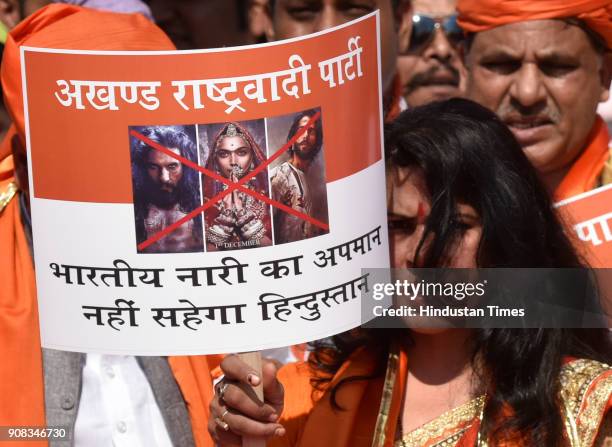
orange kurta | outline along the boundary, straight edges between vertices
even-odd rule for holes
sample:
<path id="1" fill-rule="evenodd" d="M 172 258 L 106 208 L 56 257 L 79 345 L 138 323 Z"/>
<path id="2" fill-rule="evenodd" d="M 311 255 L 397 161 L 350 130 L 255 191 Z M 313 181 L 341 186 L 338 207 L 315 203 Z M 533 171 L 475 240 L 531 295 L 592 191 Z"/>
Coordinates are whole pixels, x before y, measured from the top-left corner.
<path id="1" fill-rule="evenodd" d="M 609 140 L 610 142 L 608 131 L 606 125 L 599 115 L 585 143 L 585 147 L 571 167 L 555 191 L 555 200 L 560 201 L 591 190 L 599 186 L 599 179 L 606 163 L 610 157 Z"/>
<path id="2" fill-rule="evenodd" d="M 287 430 L 287 436 L 270 440 L 267 445 L 274 447 L 302 447 L 318 445 L 340 447 L 371 447 L 381 405 L 385 377 L 357 381 L 343 386 L 337 396 L 338 403 L 348 411 L 338 411 L 332 410 L 329 393 L 314 391 L 310 383 L 311 371 L 307 363 L 299 362 L 287 365 L 279 371 L 279 378 L 285 389 L 285 406 L 280 422 Z M 371 376 L 374 372 L 377 357 L 365 349 L 360 349 L 345 363 L 327 386 L 333 386 L 345 377 L 360 376 Z M 407 375 L 400 373 L 407 371 L 406 356 L 402 354 L 390 359 L 390 370 L 398 372 L 392 390 L 388 390 L 387 394 L 393 396 L 403 396 L 404 382 Z M 384 409 L 390 421 L 397 421 L 400 411 L 401 399 L 394 399 L 389 408 Z M 395 431 L 395 422 L 386 429 L 386 436 Z M 389 439 L 395 439 L 392 434 Z"/>
<path id="3" fill-rule="evenodd" d="M 21 219 L 18 195 L 14 193 L 17 183 L 13 154 L 15 150 L 20 160 L 25 157 L 25 127 L 21 86 L 21 70 L 19 49 L 20 45 L 68 49 L 109 50 L 171 50 L 175 47 L 161 30 L 141 15 L 104 12 L 66 5 L 51 5 L 40 10 L 21 23 L 9 34 L 2 63 L 2 80 L 7 108 L 13 120 L 13 126 L 0 147 L 0 357 L 2 361 L 0 365 L 0 426 L 22 425 L 45 426 L 43 380 L 34 271 L 28 244 Z M 208 404 L 212 397 L 212 383 L 209 371 L 219 363 L 219 357 L 173 357 L 168 360 L 186 401 L 197 447 L 212 446 L 213 442 L 207 432 Z M 24 191 L 28 185 L 21 185 Z"/>
<path id="4" fill-rule="evenodd" d="M 406 354 L 402 351 L 390 354 L 385 377 L 359 381 L 343 385 L 338 394 L 337 400 L 345 411 L 336 411 L 331 406 L 328 392 L 313 391 L 310 381 L 312 374 L 308 365 L 304 363 L 290 364 L 280 370 L 279 378 L 285 389 L 285 407 L 280 421 L 288 431 L 284 437 L 272 439 L 267 445 L 274 447 L 307 447 L 316 446 L 353 447 L 392 447 L 396 441 L 397 422 L 400 416 L 401 402 L 405 391 L 408 363 Z M 566 362 L 561 373 L 562 401 L 567 411 L 564 416 L 572 418 L 575 433 L 567 434 L 573 446 L 592 447 L 600 426 L 606 413 L 612 408 L 612 368 L 594 361 L 578 359 Z M 460 447 L 474 447 L 480 427 L 479 415 L 472 420 L 456 422 L 446 427 L 435 436 L 419 443 L 419 447 L 431 447 L 445 440 L 453 439 L 452 443 L 446 445 Z M 328 386 L 332 386 L 347 377 L 373 374 L 375 359 L 372 354 L 364 350 L 358 350 L 341 368 Z"/>

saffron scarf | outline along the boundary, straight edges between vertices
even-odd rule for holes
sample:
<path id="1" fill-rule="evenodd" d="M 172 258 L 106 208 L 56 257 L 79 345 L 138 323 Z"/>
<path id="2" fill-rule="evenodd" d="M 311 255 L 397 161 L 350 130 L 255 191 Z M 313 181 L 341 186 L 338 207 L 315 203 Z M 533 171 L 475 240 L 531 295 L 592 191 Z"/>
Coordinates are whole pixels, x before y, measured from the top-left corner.
<path id="1" fill-rule="evenodd" d="M 22 152 L 25 145 L 25 126 L 21 82 L 20 45 L 51 48 L 101 50 L 173 50 L 174 46 L 161 30 L 141 15 L 104 12 L 68 5 L 53 4 L 41 9 L 21 23 L 10 33 L 5 48 L 1 74 L 5 97 L 5 103 L 13 121 L 11 129 L 0 147 L 0 198 L 7 197 L 0 215 L 0 359 L 0 395 L 4 404 L 0 406 L 0 425 L 45 426 L 43 378 L 34 269 L 21 217 L 17 194 L 10 193 L 18 186 L 24 191 L 28 185 L 17 185 L 14 151 L 19 151 L 17 159 L 26 158 Z M 219 364 L 219 356 L 169 357 L 171 368 L 184 397 L 190 416 L 195 441 L 198 447 L 210 447 L 214 444 L 207 431 L 208 408 L 213 392 L 210 370 Z M 41 442 L 30 445 L 47 445 Z M 21 141 L 15 146 L 15 138 Z"/>

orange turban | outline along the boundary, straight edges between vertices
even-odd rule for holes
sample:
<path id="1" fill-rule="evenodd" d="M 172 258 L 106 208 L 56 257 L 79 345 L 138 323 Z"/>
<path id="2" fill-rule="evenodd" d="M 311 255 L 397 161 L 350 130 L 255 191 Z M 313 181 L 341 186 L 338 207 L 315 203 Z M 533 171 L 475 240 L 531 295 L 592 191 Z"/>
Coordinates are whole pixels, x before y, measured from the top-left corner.
<path id="1" fill-rule="evenodd" d="M 550 19 L 576 18 L 581 20 L 591 29 L 600 35 L 606 43 L 608 48 L 612 48 L 612 2 L 608 0 L 458 0 L 457 8 L 459 16 L 458 20 L 459 24 L 465 31 L 473 33 L 484 31 L 503 25 L 524 21 Z"/>
<path id="2" fill-rule="evenodd" d="M 48 48 L 102 50 L 173 50 L 174 46 L 169 39 L 158 27 L 142 16 L 99 11 L 67 5 L 54 4 L 41 9 L 14 28 L 9 35 L 4 52 L 1 74 L 6 106 L 13 120 L 13 124 L 7 136 L 0 146 L 0 395 L 3 403 L 0 407 L 0 426 L 45 426 L 43 379 L 34 272 L 28 244 L 21 219 L 18 198 L 11 193 L 16 185 L 12 145 L 18 136 L 25 148 L 24 117 L 19 46 L 23 45 Z M 206 356 L 190 357 L 170 357 L 170 365 L 187 403 L 191 418 L 194 437 L 198 446 L 213 446 L 207 431 L 208 406 L 212 393 L 212 385 Z"/>

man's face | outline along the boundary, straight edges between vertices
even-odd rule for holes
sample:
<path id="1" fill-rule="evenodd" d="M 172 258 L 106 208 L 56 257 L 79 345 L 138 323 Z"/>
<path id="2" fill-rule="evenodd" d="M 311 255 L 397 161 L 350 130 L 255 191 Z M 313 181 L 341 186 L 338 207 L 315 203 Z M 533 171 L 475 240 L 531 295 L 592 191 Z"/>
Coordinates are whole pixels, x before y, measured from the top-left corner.
<path id="1" fill-rule="evenodd" d="M 293 149 L 298 156 L 303 159 L 311 159 L 316 155 L 317 141 L 317 133 L 314 124 L 311 124 L 298 138 L 295 143 Z M 310 120 L 310 116 L 303 116 L 299 121 L 296 133 L 304 129 Z"/>
<path id="2" fill-rule="evenodd" d="M 24 3 L 24 11 L 26 16 L 28 16 L 35 12 L 39 9 L 53 2 L 50 0 L 26 0 Z"/>
<path id="3" fill-rule="evenodd" d="M 0 21 L 10 30 L 21 21 L 41 8 L 51 3 L 51 0 L 0 0 Z"/>
<path id="4" fill-rule="evenodd" d="M 398 72 L 403 86 L 403 94 L 409 105 L 414 107 L 434 101 L 462 95 L 465 88 L 465 71 L 455 43 L 451 40 L 440 26 L 433 33 L 432 37 L 420 46 L 412 46 L 405 55 L 398 56 Z M 455 14 L 456 0 L 412 0 L 414 14 L 421 14 L 433 18 L 444 19 Z"/>
<path id="5" fill-rule="evenodd" d="M 247 173 L 253 159 L 253 151 L 243 138 L 239 136 L 222 137 L 217 147 L 216 154 L 216 161 L 222 175 L 227 178 L 232 178 L 233 181 L 236 181 Z"/>
<path id="6" fill-rule="evenodd" d="M 170 205 L 176 203 L 178 199 L 177 194 L 178 186 L 183 174 L 181 163 L 171 156 L 155 150 L 149 150 L 146 161 L 146 169 L 152 190 L 152 197 L 159 205 Z M 175 148 L 168 149 L 178 155 L 181 155 L 179 150 Z"/>
<path id="7" fill-rule="evenodd" d="M 597 103 L 608 98 L 608 86 L 605 81 L 606 75 L 602 58 L 593 47 L 586 33 L 578 27 L 556 20 L 538 20 L 507 25 L 476 34 L 466 60 L 468 75 L 467 96 L 495 111 L 511 129 L 533 164 L 541 172 L 546 174 L 566 169 L 582 150 L 595 119 Z"/>
<path id="8" fill-rule="evenodd" d="M 165 31 L 178 49 L 193 49 L 240 45 L 246 38 L 246 30 L 239 29 L 239 16 L 240 12 L 236 1 L 168 0 L 150 0 L 149 5 L 157 24 Z"/>
<path id="9" fill-rule="evenodd" d="M 405 24 L 398 27 L 391 0 L 276 0 L 272 18 L 272 27 L 268 31 L 267 40 L 280 40 L 309 34 L 342 24 L 374 11 L 380 8 L 381 40 L 383 86 L 386 90 L 391 84 L 395 71 L 398 46 L 398 29 L 402 31 L 402 34 L 409 33 L 409 20 L 405 20 Z M 410 14 L 405 14 L 401 17 L 407 16 Z"/>

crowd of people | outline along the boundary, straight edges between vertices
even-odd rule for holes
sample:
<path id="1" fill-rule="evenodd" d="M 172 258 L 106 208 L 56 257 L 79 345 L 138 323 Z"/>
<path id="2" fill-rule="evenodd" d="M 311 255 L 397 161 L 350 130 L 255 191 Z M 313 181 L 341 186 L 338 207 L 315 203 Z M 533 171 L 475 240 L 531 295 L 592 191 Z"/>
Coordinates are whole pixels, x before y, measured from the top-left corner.
<path id="1" fill-rule="evenodd" d="M 612 443 L 612 343 L 608 329 L 407 329 L 358 329 L 311 343 L 308 359 L 280 366 L 278 361 L 265 362 L 260 375 L 235 356 L 131 357 L 66 352 L 40 348 L 30 223 L 25 132 L 19 49 L 21 45 L 90 50 L 164 50 L 213 47 L 279 40 L 314 33 L 379 9 L 391 265 L 395 267 L 481 267 L 588 268 L 575 249 L 552 204 L 612 182 L 612 155 L 607 127 L 597 108 L 609 99 L 612 70 L 612 3 L 608 0 L 309 0 L 192 1 L 82 0 L 53 2 L 41 0 L 0 0 L 0 19 L 7 31 L 1 70 L 2 89 L 10 124 L 0 148 L 0 371 L 0 426 L 69 426 L 73 434 L 71 441 L 53 441 L 51 445 L 104 446 L 185 446 L 240 445 L 243 437 L 266 437 L 273 446 L 542 446 L 603 447 Z M 263 384 L 265 403 L 254 399 L 249 387 Z M 219 135 L 236 138 L 247 131 L 227 126 Z M 225 376 L 214 385 L 212 372 L 219 365 Z M 304 162 L 296 157 L 285 167 L 287 172 Z"/>

